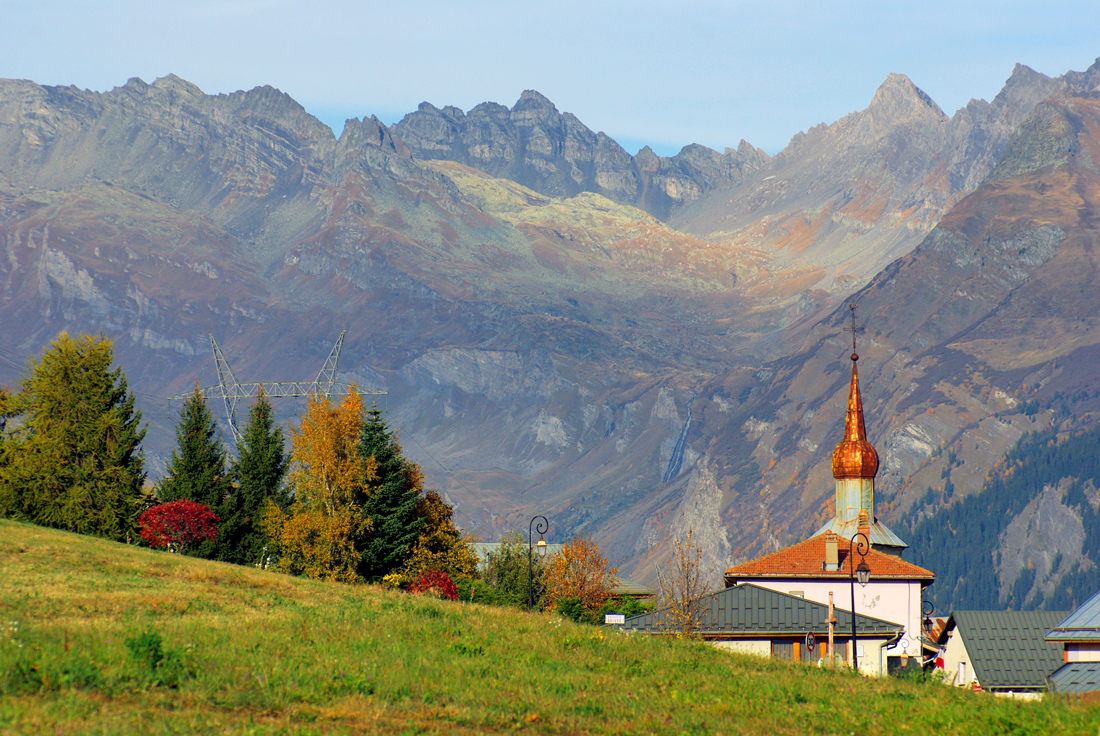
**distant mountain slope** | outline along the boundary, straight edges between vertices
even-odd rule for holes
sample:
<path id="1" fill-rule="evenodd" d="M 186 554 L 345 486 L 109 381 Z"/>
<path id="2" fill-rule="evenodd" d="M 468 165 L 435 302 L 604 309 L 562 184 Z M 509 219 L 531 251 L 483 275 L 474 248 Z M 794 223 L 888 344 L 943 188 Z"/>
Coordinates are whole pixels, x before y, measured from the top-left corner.
<path id="1" fill-rule="evenodd" d="M 1004 156 L 987 182 L 957 204 L 917 248 L 882 271 L 851 298 L 866 329 L 859 341 L 860 371 L 869 435 L 882 459 L 877 483 L 878 513 L 890 524 L 926 492 L 954 488 L 947 501 L 977 493 L 990 470 L 1025 432 L 1094 423 L 1100 414 L 1100 305 L 1096 283 L 1100 254 L 1100 94 L 1068 92 L 1038 104 L 1006 145 Z M 748 376 L 729 377 L 700 391 L 697 413 L 729 412 L 733 416 L 710 436 L 696 436 L 695 451 L 713 456 L 750 456 L 762 470 L 748 492 L 729 496 L 722 516 L 734 547 L 746 554 L 799 538 L 831 514 L 832 486 L 828 458 L 839 436 L 852 337 L 844 332 L 849 310 L 841 308 L 813 328 L 801 350 Z M 721 477 L 721 464 L 715 461 L 710 470 Z"/>
<path id="2" fill-rule="evenodd" d="M 485 102 L 466 113 L 452 105 L 439 109 L 426 102 L 393 126 L 393 133 L 410 147 L 413 157 L 424 160 L 447 160 L 469 165 L 495 177 L 509 179 L 550 197 L 570 197 L 585 191 L 600 194 L 618 203 L 638 207 L 663 220 L 710 189 L 730 187 L 749 173 L 762 167 L 769 157 L 743 140 L 736 150 L 728 149 L 722 154 L 697 144 L 687 146 L 673 158 L 659 157 L 647 147 L 633 157 L 603 132 L 595 133 L 570 113 L 560 113 L 548 99 L 534 90 L 526 90 L 511 109 L 497 103 Z"/>
<path id="3" fill-rule="evenodd" d="M 1012 130 L 1028 115 L 1035 104 L 1069 86 L 1067 79 L 1052 80 L 1019 64 L 992 103 L 974 100 L 950 118 L 905 76 L 890 74 L 864 110 L 796 135 L 782 152 L 732 189 L 708 192 L 675 215 L 672 221 L 676 227 L 708 240 L 750 246 L 771 255 L 755 278 L 741 285 L 746 293 L 777 305 L 787 322 L 801 314 L 788 305 L 803 303 L 812 295 L 817 304 L 828 308 L 917 245 L 951 207 L 980 184 L 994 167 Z"/>
<path id="4" fill-rule="evenodd" d="M 958 609 L 1072 610 L 1100 590 L 1100 502 L 1100 426 L 1061 440 L 1054 431 L 1029 433 L 993 470 L 980 492 L 953 503 L 953 488 L 949 485 L 944 493 L 930 490 L 916 502 L 902 520 L 904 533 L 911 541 L 909 556 L 914 562 L 936 564 L 939 585 L 935 585 L 929 596 L 940 612 Z"/>

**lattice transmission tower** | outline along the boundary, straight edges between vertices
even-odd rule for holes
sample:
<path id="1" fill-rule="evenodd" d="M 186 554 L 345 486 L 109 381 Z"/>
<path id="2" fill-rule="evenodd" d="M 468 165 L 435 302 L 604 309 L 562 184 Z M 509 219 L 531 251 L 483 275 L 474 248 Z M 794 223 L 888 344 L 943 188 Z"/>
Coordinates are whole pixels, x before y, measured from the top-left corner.
<path id="1" fill-rule="evenodd" d="M 235 442 L 239 443 L 243 437 L 237 425 L 235 412 L 238 400 L 256 397 L 261 389 L 268 398 L 295 398 L 317 396 L 330 397 L 334 395 L 347 395 L 350 385 L 337 381 L 338 364 L 346 329 L 340 335 L 321 369 L 313 381 L 272 382 L 242 383 L 238 381 L 232 368 L 212 334 L 210 338 L 219 384 L 198 389 L 200 395 L 205 399 L 223 399 L 227 421 Z M 386 391 L 356 388 L 361 395 L 386 396 Z M 169 397 L 169 402 L 189 399 L 193 393 Z"/>

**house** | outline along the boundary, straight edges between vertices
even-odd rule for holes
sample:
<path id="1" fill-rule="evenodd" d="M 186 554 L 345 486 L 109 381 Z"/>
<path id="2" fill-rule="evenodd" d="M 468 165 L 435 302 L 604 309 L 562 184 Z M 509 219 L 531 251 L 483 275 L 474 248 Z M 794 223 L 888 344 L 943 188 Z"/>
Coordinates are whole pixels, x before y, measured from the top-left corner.
<path id="1" fill-rule="evenodd" d="M 814 663 L 827 657 L 829 607 L 806 598 L 751 584 L 739 584 L 699 598 L 697 634 L 710 643 L 728 650 L 787 660 Z M 860 670 L 867 674 L 885 674 L 887 665 L 886 650 L 904 634 L 904 628 L 888 621 L 857 614 L 856 625 L 858 662 Z M 667 609 L 628 618 L 622 627 L 624 631 L 661 635 L 673 633 Z M 850 612 L 834 608 L 834 657 L 846 661 L 851 645 L 852 620 Z M 813 633 L 813 642 L 806 635 Z"/>
<path id="2" fill-rule="evenodd" d="M 1046 640 L 1046 633 L 1066 617 L 1065 612 L 1033 611 L 953 611 L 936 640 L 942 651 L 936 666 L 944 668 L 949 684 L 1007 695 L 1038 697 L 1047 690 L 1047 678 L 1063 663 L 1062 647 Z"/>
<path id="3" fill-rule="evenodd" d="M 891 642 L 886 654 L 890 669 L 906 665 L 911 657 L 920 662 L 925 649 L 921 639 L 926 615 L 922 608 L 923 590 L 934 582 L 934 573 L 900 558 L 908 545 L 875 517 L 875 480 L 879 464 L 876 450 L 867 439 L 857 369 L 858 355 L 853 351 L 849 393 L 844 434 L 831 459 L 835 484 L 835 516 L 811 538 L 765 556 L 729 567 L 724 574 L 727 587 L 746 583 L 824 604 L 831 599 L 838 608 L 891 622 L 901 628 L 903 635 Z M 862 568 L 869 574 L 866 584 L 852 583 L 854 572 Z"/>
<path id="4" fill-rule="evenodd" d="M 838 609 L 853 610 L 852 590 L 856 614 L 893 622 L 904 634 L 890 644 L 886 656 L 893 659 L 891 669 L 900 665 L 902 660 L 922 655 L 921 635 L 923 624 L 921 604 L 923 590 L 935 580 L 932 572 L 872 547 L 863 556 L 857 548 L 854 557 L 850 540 L 837 538 L 835 534 L 827 533 L 730 568 L 725 571 L 725 584 L 731 586 L 746 583 L 826 605 L 831 598 Z M 869 569 L 866 585 L 851 582 L 851 568 L 862 563 Z"/>
<path id="5" fill-rule="evenodd" d="M 1100 691 L 1100 592 L 1084 602 L 1074 613 L 1054 625 L 1046 636 L 1046 641 L 1060 647 L 1062 665 L 1050 675 L 1050 691 L 1060 693 L 1083 693 Z"/>

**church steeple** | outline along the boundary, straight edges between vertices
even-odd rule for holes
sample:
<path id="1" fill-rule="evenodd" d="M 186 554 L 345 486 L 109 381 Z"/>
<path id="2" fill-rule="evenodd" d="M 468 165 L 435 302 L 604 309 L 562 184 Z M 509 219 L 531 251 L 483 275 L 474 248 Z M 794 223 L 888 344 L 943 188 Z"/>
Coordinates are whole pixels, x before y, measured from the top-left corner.
<path id="1" fill-rule="evenodd" d="M 860 478 L 874 478 L 877 474 L 879 463 L 877 452 L 867 439 L 861 398 L 858 381 L 857 363 L 859 355 L 853 352 L 851 356 L 852 369 L 844 437 L 835 449 L 832 458 L 832 470 L 835 479 Z"/>
<path id="2" fill-rule="evenodd" d="M 852 341 L 852 364 L 844 434 L 832 456 L 832 469 L 835 480 L 835 517 L 817 533 L 831 531 L 850 539 L 859 529 L 861 518 L 868 524 L 871 544 L 882 551 L 898 555 L 907 545 L 884 525 L 879 523 L 875 515 L 874 482 L 879 466 L 878 454 L 867 438 L 857 367 L 856 334 L 859 330 L 855 323 L 855 305 L 850 305 Z"/>

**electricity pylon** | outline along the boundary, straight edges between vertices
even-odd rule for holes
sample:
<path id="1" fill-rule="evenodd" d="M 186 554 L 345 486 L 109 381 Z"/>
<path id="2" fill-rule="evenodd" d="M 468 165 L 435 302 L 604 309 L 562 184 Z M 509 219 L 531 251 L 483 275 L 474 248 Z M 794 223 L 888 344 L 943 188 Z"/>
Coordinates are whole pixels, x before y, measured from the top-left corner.
<path id="1" fill-rule="evenodd" d="M 237 425 L 235 412 L 238 400 L 256 397 L 261 389 L 268 398 L 293 398 L 319 396 L 328 398 L 334 395 L 347 395 L 350 385 L 337 381 L 338 363 L 346 329 L 340 335 L 321 369 L 313 381 L 242 383 L 238 381 L 232 369 L 212 334 L 210 338 L 218 377 L 218 385 L 197 389 L 204 399 L 223 399 L 228 424 L 235 442 L 239 443 L 242 437 Z M 377 396 L 386 395 L 385 391 L 370 389 L 357 389 L 360 394 Z M 169 401 L 189 399 L 192 393 L 171 397 Z"/>

